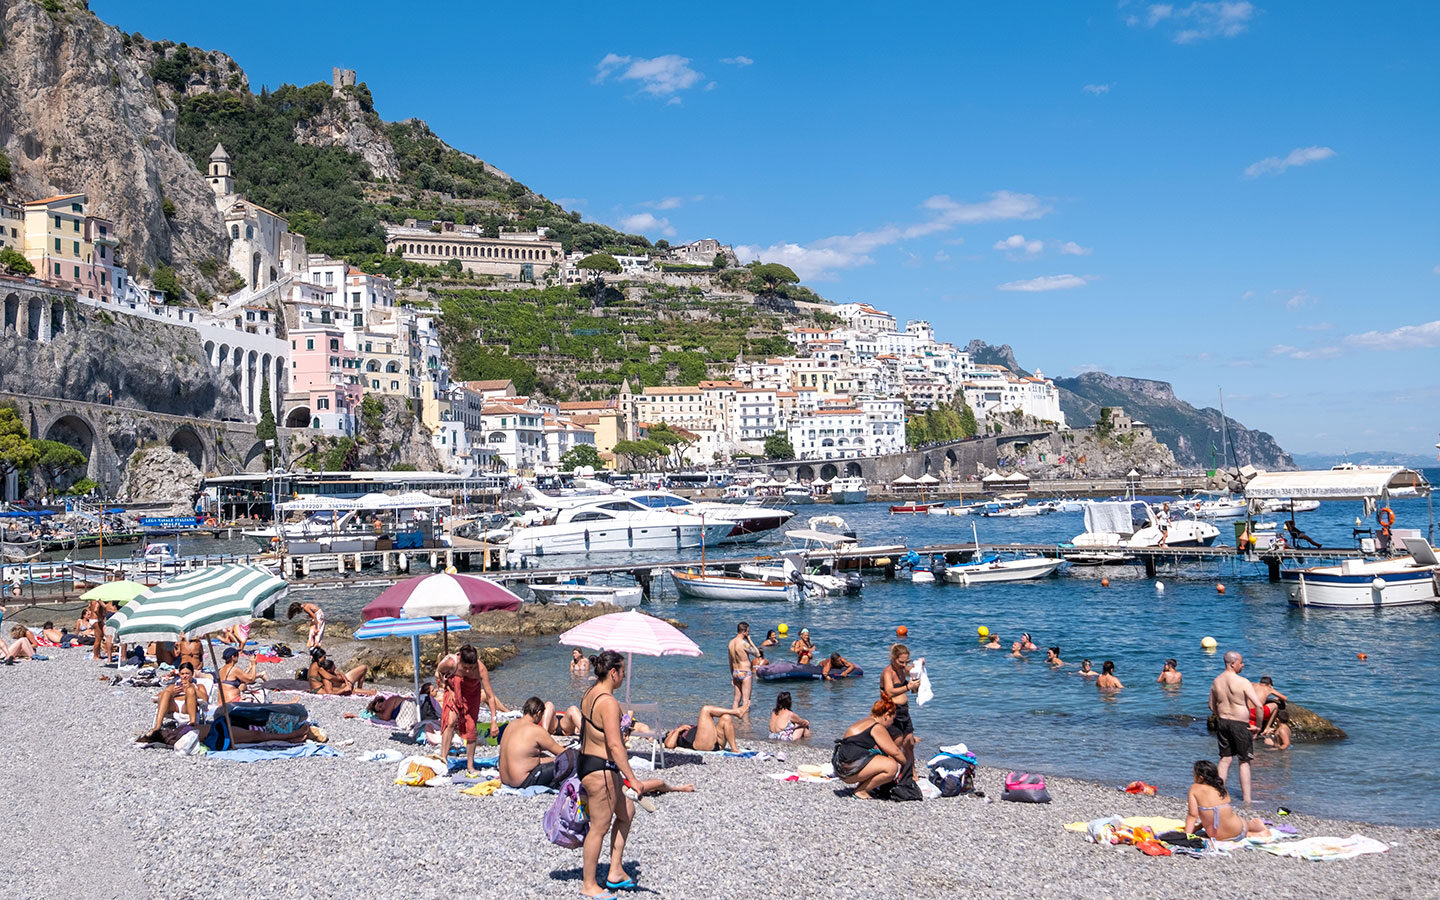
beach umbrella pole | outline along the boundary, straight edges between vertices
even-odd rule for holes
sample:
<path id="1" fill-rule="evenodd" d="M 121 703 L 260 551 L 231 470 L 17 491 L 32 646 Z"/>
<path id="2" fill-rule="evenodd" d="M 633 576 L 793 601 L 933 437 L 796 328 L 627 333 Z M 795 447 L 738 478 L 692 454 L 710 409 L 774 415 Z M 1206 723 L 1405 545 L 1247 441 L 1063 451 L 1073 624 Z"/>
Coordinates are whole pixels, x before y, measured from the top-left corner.
<path id="1" fill-rule="evenodd" d="M 205 641 L 209 650 L 216 673 L 215 677 L 217 690 L 220 700 L 222 714 L 227 726 L 228 738 L 232 748 L 235 744 L 233 736 L 234 730 L 230 718 L 227 703 L 224 692 L 224 686 L 220 679 L 220 667 L 214 652 L 213 642 L 207 635 Z"/>
<path id="2" fill-rule="evenodd" d="M 633 666 L 633 652 L 629 652 L 627 656 L 626 681 L 625 688 L 625 699 L 626 703 L 630 703 L 630 685 Z"/>
<path id="3" fill-rule="evenodd" d="M 420 644 L 418 635 L 412 635 L 412 643 L 414 670 L 414 698 L 417 708 L 417 715 L 419 712 L 420 686 Z"/>

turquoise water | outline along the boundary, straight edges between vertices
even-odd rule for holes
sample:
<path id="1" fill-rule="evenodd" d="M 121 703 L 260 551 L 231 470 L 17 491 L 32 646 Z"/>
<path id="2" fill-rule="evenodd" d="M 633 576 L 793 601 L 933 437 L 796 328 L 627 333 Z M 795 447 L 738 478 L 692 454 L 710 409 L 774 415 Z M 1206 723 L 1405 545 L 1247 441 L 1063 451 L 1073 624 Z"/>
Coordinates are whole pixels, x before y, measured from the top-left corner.
<path id="1" fill-rule="evenodd" d="M 872 704 L 897 626 L 906 625 L 913 655 L 926 657 L 936 699 L 913 713 L 923 750 L 963 740 L 983 763 L 1123 784 L 1141 778 L 1183 796 L 1194 760 L 1217 755 L 1215 741 L 1204 729 L 1209 681 L 1224 667 L 1219 654 L 1233 648 L 1245 654 L 1250 679 L 1268 674 L 1289 698 L 1333 720 L 1350 734 L 1347 741 L 1257 752 L 1254 771 L 1256 806 L 1398 824 L 1432 824 L 1440 814 L 1440 698 L 1433 689 L 1440 680 L 1440 614 L 1432 607 L 1356 612 L 1294 610 L 1259 566 L 1223 563 L 1161 568 L 1162 592 L 1137 567 L 1077 568 L 1038 583 L 965 587 L 868 578 L 862 596 L 811 602 L 764 604 L 677 601 L 670 587 L 646 611 L 683 620 L 705 656 L 635 659 L 634 699 L 660 701 L 667 725 L 693 718 L 700 703 L 730 704 L 725 646 L 740 619 L 749 620 L 757 641 L 783 621 L 794 636 L 807 625 L 822 652 L 837 650 L 866 668 L 865 678 L 828 684 L 808 681 L 757 684 L 750 728 L 762 737 L 776 692 L 790 690 L 798 712 L 817 727 L 813 743 L 825 746 Z M 970 518 L 891 516 L 882 504 L 801 508 L 796 525 L 810 515 L 841 513 L 867 544 L 903 539 L 911 546 L 970 540 Z M 546 639 L 523 642 L 524 653 L 495 673 L 497 689 L 514 703 L 533 693 L 563 704 L 576 701 L 584 687 L 566 676 L 567 650 Z M 976 519 L 982 541 L 1061 541 L 1083 531 L 1080 513 L 1024 519 Z M 1358 503 L 1328 503 L 1298 517 L 1302 527 L 1326 544 L 1348 546 Z M 978 648 L 976 627 L 997 631 L 1006 643 L 1028 630 L 1039 646 L 1060 645 L 1067 667 L 1058 673 L 1045 665 L 1043 649 L 1022 660 Z M 1113 661 L 1126 689 L 1108 698 L 1072 672 L 1084 657 Z M 1425 500 L 1396 501 L 1397 527 L 1427 527 Z M 350 617 L 369 596 L 317 591 L 315 599 Z M 1173 690 L 1154 683 L 1165 657 L 1177 657 L 1185 682 Z M 772 542 L 731 551 L 746 556 L 776 550 Z M 1208 635 L 1219 641 L 1219 653 L 1202 652 L 1199 640 Z M 1221 543 L 1231 543 L 1231 526 L 1223 520 Z"/>

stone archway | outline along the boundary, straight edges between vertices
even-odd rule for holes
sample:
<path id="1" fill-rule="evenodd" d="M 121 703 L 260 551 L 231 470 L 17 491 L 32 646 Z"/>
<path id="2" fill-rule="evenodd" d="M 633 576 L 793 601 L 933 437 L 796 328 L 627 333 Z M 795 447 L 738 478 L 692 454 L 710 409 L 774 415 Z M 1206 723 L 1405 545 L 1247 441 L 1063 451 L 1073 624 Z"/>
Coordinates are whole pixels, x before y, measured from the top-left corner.
<path id="1" fill-rule="evenodd" d="M 56 336 L 62 334 L 65 329 L 65 307 L 63 302 L 59 300 L 55 300 L 50 305 L 49 315 L 50 319 L 50 334 L 52 339 Z"/>
<path id="2" fill-rule="evenodd" d="M 36 341 L 41 340 L 42 328 L 42 321 L 44 314 L 44 302 L 38 297 L 30 297 L 27 304 L 26 329 L 26 338 Z"/>
<path id="3" fill-rule="evenodd" d="M 295 407 L 288 411 L 284 419 L 284 427 L 289 428 L 309 428 L 312 416 L 308 407 L 302 405 Z"/>
<path id="4" fill-rule="evenodd" d="M 852 460 L 845 465 L 845 477 L 863 477 L 863 470 L 861 464 L 857 461 Z"/>
<path id="5" fill-rule="evenodd" d="M 820 476 L 823 480 L 830 481 L 834 480 L 837 476 L 838 472 L 836 465 L 829 463 L 825 463 L 820 470 Z"/>
<path id="6" fill-rule="evenodd" d="M 83 454 L 88 460 L 83 470 L 67 481 L 55 485 L 56 490 L 62 490 L 81 477 L 94 477 L 89 474 L 95 471 L 95 431 L 88 421 L 78 415 L 68 414 L 57 419 L 44 430 L 44 440 L 55 441 L 69 445 Z"/>
<path id="7" fill-rule="evenodd" d="M 242 465 L 246 472 L 259 472 L 264 471 L 264 453 L 266 449 L 264 440 L 257 440 L 249 449 L 244 456 Z"/>
<path id="8" fill-rule="evenodd" d="M 169 441 L 170 448 L 178 453 L 189 457 L 197 468 L 204 471 L 206 467 L 205 460 L 206 455 L 204 441 L 192 427 L 185 425 L 177 429 L 172 435 Z"/>
<path id="9" fill-rule="evenodd" d="M 806 465 L 801 465 L 796 468 L 794 473 L 797 480 L 808 482 L 814 480 L 815 476 L 813 467 Z"/>
<path id="10" fill-rule="evenodd" d="M 21 302 L 18 294 L 12 293 L 5 296 L 3 327 L 5 333 L 18 333 L 20 329 L 19 325 L 20 307 Z"/>

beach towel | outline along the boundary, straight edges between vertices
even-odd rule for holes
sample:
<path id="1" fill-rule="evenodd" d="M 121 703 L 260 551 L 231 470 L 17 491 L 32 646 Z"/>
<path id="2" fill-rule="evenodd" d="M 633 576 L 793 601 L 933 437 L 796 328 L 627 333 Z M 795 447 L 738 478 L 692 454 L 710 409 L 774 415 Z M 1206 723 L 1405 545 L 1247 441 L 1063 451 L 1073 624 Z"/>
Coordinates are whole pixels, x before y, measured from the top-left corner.
<path id="1" fill-rule="evenodd" d="M 772 773 L 767 776 L 778 781 L 811 783 L 822 784 L 831 783 L 834 779 L 823 775 L 807 773 L 801 773 L 796 771 Z"/>
<path id="2" fill-rule="evenodd" d="M 525 788 L 514 788 L 506 786 L 502 786 L 496 794 L 500 796 L 509 796 L 525 798 L 529 798 L 545 794 L 551 794 L 558 793 L 557 789 L 546 785 L 535 785 Z"/>
<path id="3" fill-rule="evenodd" d="M 271 748 L 253 747 L 209 752 L 205 758 L 242 763 L 311 757 L 342 757 L 341 753 L 328 746 L 308 741 L 300 745 Z"/>
<path id="4" fill-rule="evenodd" d="M 1383 842 L 1358 834 L 1352 834 L 1349 838 L 1329 837 L 1321 836 L 1265 845 L 1261 849 L 1274 855 L 1292 857 L 1313 861 L 1329 861 L 1349 859 L 1366 854 L 1389 852 L 1390 847 Z"/>
<path id="5" fill-rule="evenodd" d="M 478 797 L 485 797 L 493 794 L 500 790 L 503 786 L 501 782 L 497 777 L 478 784 L 475 784 L 461 791 L 462 794 Z"/>
<path id="6" fill-rule="evenodd" d="M 912 667 L 911 673 L 912 677 L 918 676 L 920 683 L 917 693 L 916 702 L 918 706 L 923 706 L 932 699 L 934 695 L 925 665 L 922 661 Z"/>

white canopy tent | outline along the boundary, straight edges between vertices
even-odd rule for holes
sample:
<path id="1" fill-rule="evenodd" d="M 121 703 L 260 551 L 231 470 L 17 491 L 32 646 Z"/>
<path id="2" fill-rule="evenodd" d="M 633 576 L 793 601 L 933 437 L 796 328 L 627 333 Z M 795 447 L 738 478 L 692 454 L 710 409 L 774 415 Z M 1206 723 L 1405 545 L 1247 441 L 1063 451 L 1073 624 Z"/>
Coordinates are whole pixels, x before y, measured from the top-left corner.
<path id="1" fill-rule="evenodd" d="M 940 483 L 940 479 L 928 473 L 921 476 L 917 481 L 918 484 L 925 485 L 935 485 Z"/>
<path id="2" fill-rule="evenodd" d="M 1255 476 L 1245 487 L 1245 498 L 1253 499 L 1374 500 L 1397 496 L 1422 496 L 1430 494 L 1430 485 L 1420 473 L 1412 469 L 1396 466 L 1369 466 L 1341 469 L 1264 473 Z"/>

